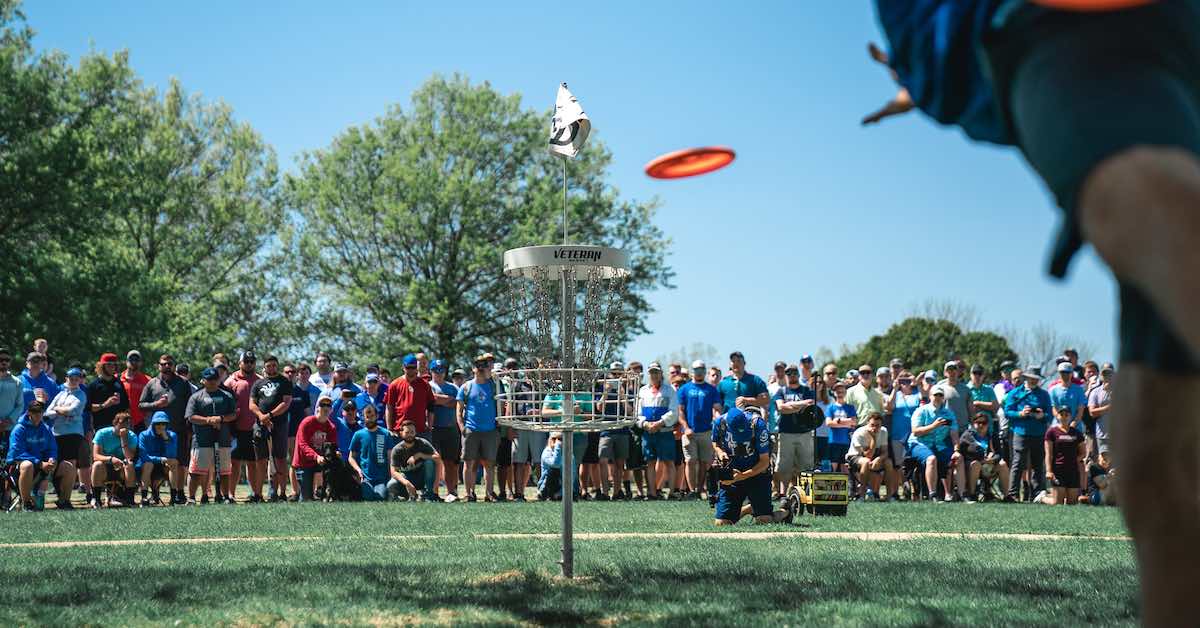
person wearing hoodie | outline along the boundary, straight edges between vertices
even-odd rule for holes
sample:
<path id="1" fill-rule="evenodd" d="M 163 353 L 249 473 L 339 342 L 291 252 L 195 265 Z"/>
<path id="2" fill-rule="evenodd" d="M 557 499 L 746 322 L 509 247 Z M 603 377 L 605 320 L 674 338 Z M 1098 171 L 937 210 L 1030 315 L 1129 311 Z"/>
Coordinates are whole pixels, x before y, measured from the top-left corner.
<path id="1" fill-rule="evenodd" d="M 298 430 L 292 465 L 296 472 L 300 485 L 299 501 L 312 501 L 322 467 L 327 462 L 321 453 L 326 442 L 337 442 L 337 429 L 330 420 L 333 398 L 327 393 L 323 392 L 318 399 L 316 415 L 306 417 L 301 423 Z"/>
<path id="2" fill-rule="evenodd" d="M 71 462 L 58 462 L 57 444 L 49 426 L 42 421 L 45 408 L 44 402 L 35 399 L 29 405 L 26 413 L 11 432 L 6 463 L 10 475 L 17 477 L 18 490 L 23 508 L 27 511 L 37 510 L 37 506 L 33 499 L 34 482 L 39 472 L 56 479 L 59 498 L 55 505 L 60 509 L 73 509 L 69 499 L 61 496 L 69 496 L 76 478 L 76 469 Z"/>
<path id="3" fill-rule="evenodd" d="M 138 435 L 137 459 L 137 474 L 141 482 L 141 506 L 160 505 L 159 488 L 165 479 L 171 488 L 171 498 L 168 503 L 172 505 L 179 503 L 179 499 L 183 494 L 182 483 L 175 479 L 181 475 L 174 472 L 181 466 L 178 458 L 179 444 L 178 435 L 169 428 L 171 420 L 165 411 L 159 410 L 153 414 L 150 423 L 150 429 L 145 430 Z M 152 500 L 147 497 L 152 490 Z"/>
<path id="4" fill-rule="evenodd" d="M 131 416 L 127 411 L 114 416 L 113 425 L 97 431 L 93 440 L 93 463 L 92 467 L 93 507 L 98 509 L 102 501 L 102 488 L 110 477 L 124 485 L 120 495 L 111 494 L 109 506 L 114 507 L 132 506 L 134 502 L 135 468 L 138 444 L 137 436 L 130 427 Z"/>
<path id="5" fill-rule="evenodd" d="M 47 360 L 45 355 L 34 351 L 27 354 L 26 368 L 20 375 L 24 403 L 26 407 L 36 398 L 46 405 L 59 393 L 59 386 L 45 371 Z"/>
<path id="6" fill-rule="evenodd" d="M 87 394 L 83 387 L 84 373 L 79 367 L 72 367 L 67 372 L 67 381 L 47 406 L 44 421 L 50 424 L 55 437 L 60 461 L 68 461 L 78 467 L 82 445 L 87 428 L 84 415 L 87 405 Z M 66 497 L 71 497 L 69 492 Z"/>

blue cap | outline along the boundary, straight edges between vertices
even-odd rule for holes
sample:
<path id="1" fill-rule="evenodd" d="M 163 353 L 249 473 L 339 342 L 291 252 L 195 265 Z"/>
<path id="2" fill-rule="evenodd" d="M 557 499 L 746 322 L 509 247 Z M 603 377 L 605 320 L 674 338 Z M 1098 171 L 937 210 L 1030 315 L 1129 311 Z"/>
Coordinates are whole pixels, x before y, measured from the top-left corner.
<path id="1" fill-rule="evenodd" d="M 447 366 L 445 361 L 440 359 L 434 359 L 430 364 L 430 370 L 432 371 L 441 372 L 445 371 Z"/>
<path id="2" fill-rule="evenodd" d="M 212 367 L 208 367 L 203 369 L 200 375 L 202 380 L 214 380 L 218 378 L 218 371 Z"/>
<path id="3" fill-rule="evenodd" d="M 77 367 L 73 367 L 68 370 L 66 374 L 69 377 L 82 377 L 84 374 L 82 370 Z"/>
<path id="4" fill-rule="evenodd" d="M 726 413 L 726 418 L 731 428 L 742 429 L 747 429 L 750 424 L 749 418 L 741 408 L 734 407 Z"/>
<path id="5" fill-rule="evenodd" d="M 169 418 L 166 412 L 160 410 L 155 412 L 152 416 L 150 423 L 151 425 L 160 424 L 169 424 Z"/>
<path id="6" fill-rule="evenodd" d="M 802 362 L 813 362 L 813 357 L 809 354 L 803 354 L 800 360 Z"/>
<path id="7" fill-rule="evenodd" d="M 417 366 L 417 359 L 415 355 L 410 353 L 404 356 L 402 362 L 404 366 Z"/>

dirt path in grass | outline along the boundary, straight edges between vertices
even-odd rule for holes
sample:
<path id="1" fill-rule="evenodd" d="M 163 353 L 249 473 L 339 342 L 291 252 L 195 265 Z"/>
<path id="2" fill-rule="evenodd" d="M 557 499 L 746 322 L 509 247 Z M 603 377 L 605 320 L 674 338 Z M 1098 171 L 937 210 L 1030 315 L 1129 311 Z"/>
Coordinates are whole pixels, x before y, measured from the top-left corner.
<path id="1" fill-rule="evenodd" d="M 578 532 L 573 536 L 577 540 L 665 539 L 679 538 L 700 539 L 728 539 L 751 540 L 789 538 L 806 539 L 831 539 L 873 542 L 888 542 L 929 539 L 998 540 L 1021 541 L 1065 541 L 1078 539 L 1127 542 L 1132 539 L 1127 536 L 1035 534 L 1023 533 L 888 532 L 783 531 L 782 531 L 740 531 L 736 532 L 682 532 L 660 533 L 623 532 L 601 533 Z M 258 536 L 254 537 L 218 537 L 68 541 L 13 543 L 0 543 L 0 548 L 8 549 L 33 548 L 61 548 L 160 545 L 185 545 L 239 542 L 316 541 L 328 538 L 319 536 Z M 497 533 L 493 534 L 474 534 L 469 537 L 475 540 L 505 539 L 510 540 L 556 540 L 560 538 L 559 533 Z M 383 540 L 445 540 L 463 538 L 455 535 L 387 535 L 371 537 Z"/>

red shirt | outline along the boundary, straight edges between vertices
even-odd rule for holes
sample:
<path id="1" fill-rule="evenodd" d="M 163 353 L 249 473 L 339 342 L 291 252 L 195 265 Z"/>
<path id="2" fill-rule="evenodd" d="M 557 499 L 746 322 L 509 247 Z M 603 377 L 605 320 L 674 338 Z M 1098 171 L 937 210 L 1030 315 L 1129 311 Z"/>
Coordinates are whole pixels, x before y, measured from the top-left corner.
<path id="1" fill-rule="evenodd" d="M 235 396 L 237 407 L 237 417 L 235 423 L 235 429 L 241 431 L 251 431 L 258 418 L 250 411 L 250 395 L 252 386 L 259 378 L 255 372 L 246 377 L 240 369 L 232 374 L 225 380 L 224 384 Z"/>
<path id="2" fill-rule="evenodd" d="M 321 448 L 327 442 L 337 443 L 337 430 L 332 421 L 327 420 L 323 423 L 315 416 L 308 416 L 300 422 L 297 432 L 296 441 L 292 463 L 294 468 L 308 469 L 317 466 L 316 458 L 320 453 Z"/>
<path id="3" fill-rule="evenodd" d="M 411 381 L 402 376 L 396 378 L 389 384 L 384 402 L 386 406 L 392 408 L 394 415 L 393 430 L 399 431 L 399 424 L 405 420 L 414 421 L 418 434 L 429 431 L 428 415 L 434 404 L 433 390 L 427 381 L 419 377 Z"/>
<path id="4" fill-rule="evenodd" d="M 129 410 L 132 426 L 138 426 L 142 424 L 144 420 L 144 413 L 138 406 L 138 399 L 139 401 L 143 390 L 150 380 L 149 376 L 139 371 L 135 373 L 133 377 L 127 377 L 127 370 L 120 373 L 119 378 L 130 402 L 129 405 Z"/>

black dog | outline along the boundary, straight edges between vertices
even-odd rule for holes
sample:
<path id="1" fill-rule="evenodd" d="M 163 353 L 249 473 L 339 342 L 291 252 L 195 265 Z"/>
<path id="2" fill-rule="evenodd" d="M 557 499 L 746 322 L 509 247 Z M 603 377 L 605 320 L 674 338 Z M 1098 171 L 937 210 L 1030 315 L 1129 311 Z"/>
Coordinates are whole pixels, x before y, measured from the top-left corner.
<path id="1" fill-rule="evenodd" d="M 322 450 L 322 455 L 326 461 L 321 469 L 324 479 L 324 494 L 323 498 L 327 501 L 360 501 L 362 497 L 360 486 L 355 473 L 348 463 L 341 458 L 336 443 L 324 443 Z"/>

